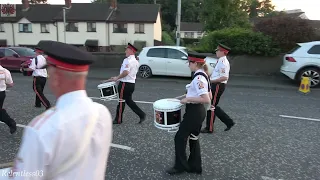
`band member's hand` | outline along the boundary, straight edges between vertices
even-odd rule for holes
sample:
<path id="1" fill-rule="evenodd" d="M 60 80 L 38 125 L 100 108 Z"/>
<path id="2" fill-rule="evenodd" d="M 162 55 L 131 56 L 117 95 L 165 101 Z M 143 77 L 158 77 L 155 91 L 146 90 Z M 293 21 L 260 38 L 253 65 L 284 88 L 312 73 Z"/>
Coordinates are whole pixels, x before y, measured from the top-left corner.
<path id="1" fill-rule="evenodd" d="M 187 102 L 187 98 L 185 98 L 181 100 L 180 103 L 182 104 L 186 104 Z"/>
<path id="2" fill-rule="evenodd" d="M 213 105 L 211 105 L 211 110 L 214 110 L 215 108 L 215 106 Z"/>
<path id="3" fill-rule="evenodd" d="M 23 72 L 22 66 L 20 69 L 20 72 Z"/>
<path id="4" fill-rule="evenodd" d="M 119 79 L 116 77 L 111 77 L 110 80 L 113 81 L 117 81 Z"/>

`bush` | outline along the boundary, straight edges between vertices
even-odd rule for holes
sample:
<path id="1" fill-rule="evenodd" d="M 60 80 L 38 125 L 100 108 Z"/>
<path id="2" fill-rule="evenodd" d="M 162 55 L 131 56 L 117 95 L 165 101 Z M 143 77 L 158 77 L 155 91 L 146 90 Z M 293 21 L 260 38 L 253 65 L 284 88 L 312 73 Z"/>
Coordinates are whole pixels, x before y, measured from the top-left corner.
<path id="1" fill-rule="evenodd" d="M 175 45 L 175 42 L 168 32 L 164 31 L 162 33 L 162 43 L 166 45 Z"/>
<path id="2" fill-rule="evenodd" d="M 270 37 L 265 35 L 259 32 L 254 32 L 250 29 L 236 28 L 229 28 L 220 30 L 210 32 L 205 36 L 201 40 L 199 48 L 194 48 L 195 51 L 201 52 L 214 53 L 214 51 L 217 47 L 218 43 L 225 44 L 231 48 L 230 54 L 235 55 L 247 54 L 249 55 L 272 56 L 278 55 L 280 51 L 276 44 L 275 45 Z"/>
<path id="3" fill-rule="evenodd" d="M 282 52 L 285 52 L 295 47 L 296 43 L 300 42 L 304 42 L 316 40 L 317 39 L 314 28 L 310 25 L 309 20 L 299 18 L 285 17 L 272 17 L 274 18 L 269 18 L 261 20 L 257 22 L 256 23 L 254 29 L 255 31 L 262 32 L 263 34 L 271 36 L 274 41 L 281 47 Z"/>

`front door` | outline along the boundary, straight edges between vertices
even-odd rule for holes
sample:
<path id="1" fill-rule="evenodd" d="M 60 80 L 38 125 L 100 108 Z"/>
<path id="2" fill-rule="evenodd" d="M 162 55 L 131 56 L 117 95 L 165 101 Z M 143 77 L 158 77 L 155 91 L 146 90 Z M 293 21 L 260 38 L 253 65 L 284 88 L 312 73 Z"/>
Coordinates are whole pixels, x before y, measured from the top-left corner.
<path id="1" fill-rule="evenodd" d="M 166 56 L 166 49 L 164 48 L 151 48 L 147 53 L 147 62 L 148 66 L 152 69 L 152 74 L 157 75 L 167 75 L 167 71 Z"/>

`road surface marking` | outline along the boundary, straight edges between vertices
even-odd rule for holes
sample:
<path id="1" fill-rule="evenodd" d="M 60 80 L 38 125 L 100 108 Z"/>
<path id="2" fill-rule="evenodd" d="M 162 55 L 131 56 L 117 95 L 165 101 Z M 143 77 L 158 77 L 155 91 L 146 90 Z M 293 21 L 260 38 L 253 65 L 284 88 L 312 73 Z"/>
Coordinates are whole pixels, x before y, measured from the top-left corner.
<path id="1" fill-rule="evenodd" d="M 128 146 L 117 144 L 115 144 L 111 143 L 111 147 L 122 149 L 130 151 L 134 151 L 134 148 Z M 18 127 L 25 128 L 26 126 L 27 125 L 17 124 L 15 125 Z M 0 123 L 4 124 L 5 123 L 1 122 Z M 0 165 L 1 167 L 1 163 Z"/>
<path id="2" fill-rule="evenodd" d="M 155 102 L 141 101 L 133 101 L 137 103 L 148 104 L 152 104 Z M 100 100 L 102 101 L 106 101 L 105 100 L 98 97 L 90 97 L 88 98 Z M 118 101 L 118 99 L 109 99 L 112 101 Z"/>
<path id="3" fill-rule="evenodd" d="M 309 118 L 303 117 L 292 116 L 284 115 L 278 115 L 281 117 L 295 119 L 307 120 L 312 121 L 316 121 L 320 122 L 320 119 Z"/>

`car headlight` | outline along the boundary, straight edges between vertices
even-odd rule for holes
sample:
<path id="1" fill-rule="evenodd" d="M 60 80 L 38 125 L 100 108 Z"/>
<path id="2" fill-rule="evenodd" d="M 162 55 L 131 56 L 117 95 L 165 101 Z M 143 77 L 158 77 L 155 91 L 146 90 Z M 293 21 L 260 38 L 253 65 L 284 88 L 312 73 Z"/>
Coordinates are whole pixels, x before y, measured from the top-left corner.
<path id="1" fill-rule="evenodd" d="M 215 64 L 214 63 L 210 63 L 210 66 L 214 68 L 215 66 Z"/>

